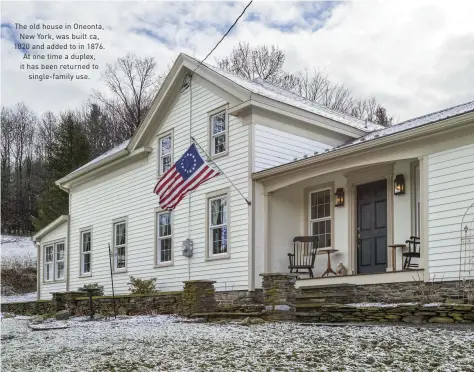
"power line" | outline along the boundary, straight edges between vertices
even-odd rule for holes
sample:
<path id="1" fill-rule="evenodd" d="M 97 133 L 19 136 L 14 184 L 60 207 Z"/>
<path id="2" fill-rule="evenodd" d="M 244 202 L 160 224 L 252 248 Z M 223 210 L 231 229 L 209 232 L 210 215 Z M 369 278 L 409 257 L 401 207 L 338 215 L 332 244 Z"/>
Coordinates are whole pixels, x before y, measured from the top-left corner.
<path id="1" fill-rule="evenodd" d="M 252 4 L 253 0 L 251 0 L 243 10 L 236 20 L 235 21 L 230 27 L 227 32 L 226 32 L 215 46 L 198 65 L 193 71 L 193 73 L 197 70 L 212 53 L 219 45 L 230 32 L 235 25 L 236 25 L 239 20 L 244 14 L 249 6 Z"/>

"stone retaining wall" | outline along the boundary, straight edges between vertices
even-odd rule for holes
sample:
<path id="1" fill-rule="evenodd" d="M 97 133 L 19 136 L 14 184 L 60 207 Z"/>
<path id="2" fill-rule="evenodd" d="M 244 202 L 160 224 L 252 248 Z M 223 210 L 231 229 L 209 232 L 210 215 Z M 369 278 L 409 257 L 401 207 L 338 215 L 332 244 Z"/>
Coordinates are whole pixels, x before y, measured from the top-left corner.
<path id="1" fill-rule="evenodd" d="M 20 315 L 36 315 L 51 314 L 55 312 L 55 306 L 51 300 L 42 300 L 38 301 L 26 302 L 2 303 L 1 306 L 1 313 L 10 313 Z"/>
<path id="2" fill-rule="evenodd" d="M 364 322 L 377 323 L 400 322 L 419 324 L 424 323 L 474 323 L 474 305 L 448 304 L 435 306 L 413 305 L 408 305 L 377 307 L 355 307 L 338 304 L 302 304 L 296 305 L 297 311 L 297 319 L 301 321 L 310 322 Z"/>
<path id="3" fill-rule="evenodd" d="M 215 292 L 215 297 L 217 304 L 217 311 L 236 311 L 240 309 L 246 309 L 255 305 L 259 305 L 263 303 L 263 292 L 261 289 L 257 289 L 251 292 L 245 290 L 233 291 L 225 291 Z"/>
<path id="4" fill-rule="evenodd" d="M 376 284 L 354 285 L 339 285 L 317 286 L 305 289 L 304 287 L 298 289 L 298 294 L 307 295 L 316 294 L 330 303 L 359 303 L 363 302 L 376 303 L 403 303 L 422 302 L 426 303 L 443 302 L 461 302 L 474 303 L 474 280 L 464 282 L 454 281 L 428 282 L 420 282 L 416 281 L 408 282 Z"/>

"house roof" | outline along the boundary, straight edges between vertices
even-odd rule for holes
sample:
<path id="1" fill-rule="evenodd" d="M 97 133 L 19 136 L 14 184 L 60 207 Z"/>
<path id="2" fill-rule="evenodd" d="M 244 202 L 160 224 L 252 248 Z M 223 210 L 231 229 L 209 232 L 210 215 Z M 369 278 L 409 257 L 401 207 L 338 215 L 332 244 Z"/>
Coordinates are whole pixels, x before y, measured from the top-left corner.
<path id="1" fill-rule="evenodd" d="M 204 62 L 203 65 L 252 93 L 260 95 L 265 97 L 312 113 L 341 123 L 348 125 L 365 132 L 369 132 L 384 128 L 380 125 L 375 123 L 365 121 L 344 113 L 334 110 L 279 87 L 264 81 L 260 78 L 251 81 L 238 76 L 232 73 L 225 71 Z"/>
<path id="2" fill-rule="evenodd" d="M 395 125 L 378 130 L 370 133 L 357 139 L 348 142 L 338 147 L 339 148 L 357 144 L 375 139 L 376 138 L 383 137 L 432 123 L 474 111 L 474 101 L 465 103 L 438 111 L 408 120 Z"/>
<path id="3" fill-rule="evenodd" d="M 50 232 L 65 222 L 68 221 L 69 216 L 67 215 L 62 215 L 55 220 L 42 229 L 37 233 L 33 236 L 33 241 L 37 241 Z"/>

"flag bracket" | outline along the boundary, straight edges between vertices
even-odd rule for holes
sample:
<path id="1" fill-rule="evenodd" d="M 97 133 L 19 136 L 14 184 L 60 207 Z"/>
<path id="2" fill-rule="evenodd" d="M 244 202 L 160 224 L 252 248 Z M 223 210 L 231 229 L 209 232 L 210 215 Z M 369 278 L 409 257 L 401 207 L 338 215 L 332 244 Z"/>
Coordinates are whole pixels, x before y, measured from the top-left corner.
<path id="1" fill-rule="evenodd" d="M 213 160 L 209 155 L 199 144 L 194 138 L 194 137 L 191 136 L 191 138 L 192 142 L 196 144 L 199 148 L 207 157 L 217 168 L 221 173 L 230 183 L 236 190 L 245 201 L 249 207 L 250 205 L 251 207 L 251 202 L 247 199 L 235 185 L 227 176 L 222 170 Z"/>

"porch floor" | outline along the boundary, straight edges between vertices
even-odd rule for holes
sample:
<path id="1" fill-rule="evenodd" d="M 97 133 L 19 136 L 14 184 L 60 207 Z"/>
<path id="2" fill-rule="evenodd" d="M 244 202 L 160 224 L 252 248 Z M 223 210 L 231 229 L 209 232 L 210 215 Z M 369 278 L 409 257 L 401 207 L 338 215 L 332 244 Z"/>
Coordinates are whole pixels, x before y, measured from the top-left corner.
<path id="1" fill-rule="evenodd" d="M 296 288 L 315 287 L 321 286 L 342 285 L 346 284 L 351 285 L 384 284 L 383 283 L 409 282 L 418 281 L 424 281 L 424 270 L 421 269 L 414 270 L 390 272 L 371 274 L 361 274 L 341 276 L 334 276 L 314 278 L 306 278 L 296 280 Z"/>

